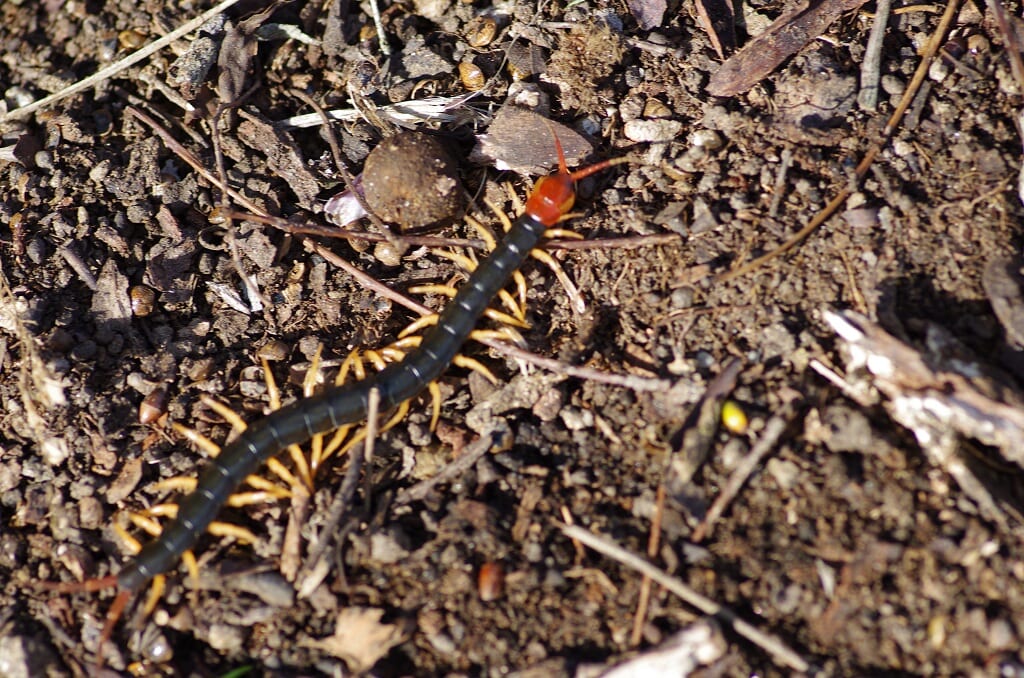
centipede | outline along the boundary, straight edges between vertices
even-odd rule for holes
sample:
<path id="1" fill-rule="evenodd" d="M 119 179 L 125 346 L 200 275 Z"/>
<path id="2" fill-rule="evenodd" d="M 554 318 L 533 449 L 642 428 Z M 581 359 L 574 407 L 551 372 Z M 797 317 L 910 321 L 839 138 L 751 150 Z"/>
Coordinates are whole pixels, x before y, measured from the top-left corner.
<path id="1" fill-rule="evenodd" d="M 386 412 L 416 398 L 449 368 L 496 295 L 502 290 L 548 231 L 566 219 L 576 200 L 576 182 L 627 160 L 620 158 L 607 159 L 570 173 L 561 144 L 554 134 L 554 144 L 558 157 L 558 172 L 538 178 L 530 192 L 523 210 L 485 261 L 475 268 L 421 339 L 402 359 L 361 380 L 338 385 L 276 410 L 251 425 L 209 461 L 200 474 L 193 490 L 180 499 L 176 515 L 164 526 L 160 534 L 140 549 L 116 574 L 77 582 L 41 582 L 43 589 L 62 593 L 91 592 L 114 589 L 118 592 L 108 611 L 97 653 L 97 663 L 102 663 L 102 644 L 108 639 L 132 597 L 151 581 L 175 567 L 185 553 L 193 548 L 246 477 L 291 445 L 299 445 L 318 435 L 366 420 L 372 396 L 379 412 Z"/>

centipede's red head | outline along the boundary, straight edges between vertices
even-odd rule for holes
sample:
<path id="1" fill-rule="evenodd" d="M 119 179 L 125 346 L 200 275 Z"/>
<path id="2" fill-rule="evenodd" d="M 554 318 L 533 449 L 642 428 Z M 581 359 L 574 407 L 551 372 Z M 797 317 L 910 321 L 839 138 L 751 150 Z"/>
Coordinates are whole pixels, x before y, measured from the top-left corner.
<path id="1" fill-rule="evenodd" d="M 539 178 L 535 184 L 527 201 L 525 212 L 547 227 L 554 226 L 572 208 L 575 198 L 575 182 L 610 166 L 616 163 L 607 160 L 570 173 L 566 165 L 562 145 L 552 129 L 559 160 L 559 173 Z"/>

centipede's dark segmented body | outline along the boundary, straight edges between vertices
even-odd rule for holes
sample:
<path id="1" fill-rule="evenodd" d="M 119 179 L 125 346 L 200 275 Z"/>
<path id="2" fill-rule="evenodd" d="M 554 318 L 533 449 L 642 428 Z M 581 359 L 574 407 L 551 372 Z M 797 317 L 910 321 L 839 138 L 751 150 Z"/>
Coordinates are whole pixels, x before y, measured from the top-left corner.
<path id="1" fill-rule="evenodd" d="M 242 481 L 270 458 L 290 445 L 302 443 L 317 434 L 360 421 L 366 417 L 370 391 L 377 388 L 381 412 L 416 396 L 447 369 L 492 299 L 520 266 L 549 225 L 528 211 L 514 223 L 513 227 L 487 260 L 475 270 L 441 314 L 436 324 L 416 348 L 403 360 L 364 380 L 329 390 L 313 398 L 301 400 L 273 413 L 252 425 L 210 462 L 200 476 L 196 489 L 180 502 L 177 517 L 164 528 L 160 537 L 147 545 L 117 576 L 118 587 L 136 591 L 155 576 L 173 567 L 184 551 L 192 547 Z"/>
<path id="2" fill-rule="evenodd" d="M 371 392 L 377 390 L 379 411 L 383 412 L 417 396 L 448 368 L 495 295 L 502 289 L 549 228 L 555 225 L 573 207 L 575 182 L 620 161 L 605 161 L 569 174 L 556 137 L 560 172 L 537 180 L 524 211 L 492 253 L 472 274 L 440 315 L 435 325 L 403 360 L 362 381 L 331 388 L 320 395 L 295 402 L 248 427 L 237 439 L 225 447 L 201 474 L 195 489 L 180 501 L 176 517 L 117 574 L 79 583 L 58 583 L 45 587 L 55 591 L 93 591 L 114 587 L 120 591 L 109 612 L 102 639 L 106 639 L 132 594 L 173 567 L 187 550 L 191 549 L 244 479 L 281 450 L 344 425 L 357 423 L 367 417 Z"/>

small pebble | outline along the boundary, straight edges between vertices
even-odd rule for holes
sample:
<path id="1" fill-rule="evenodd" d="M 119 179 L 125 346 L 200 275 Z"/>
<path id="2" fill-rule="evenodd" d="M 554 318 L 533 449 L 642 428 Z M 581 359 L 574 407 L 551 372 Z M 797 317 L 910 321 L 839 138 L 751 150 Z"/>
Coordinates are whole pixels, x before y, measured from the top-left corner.
<path id="1" fill-rule="evenodd" d="M 974 55 L 987 53 L 990 48 L 990 44 L 987 38 L 979 33 L 971 35 L 967 39 L 967 47 L 969 52 Z"/>
<path id="2" fill-rule="evenodd" d="M 40 169 L 49 171 L 54 169 L 53 158 L 52 153 L 46 150 L 42 150 L 35 153 L 34 157 L 34 161 L 37 167 Z"/>
<path id="3" fill-rule="evenodd" d="M 490 602 L 498 599 L 503 595 L 503 591 L 505 578 L 504 569 L 500 563 L 489 562 L 480 567 L 478 578 L 478 593 L 481 600 L 485 602 Z"/>
<path id="4" fill-rule="evenodd" d="M 156 299 L 156 291 L 145 285 L 136 285 L 130 288 L 129 293 L 130 303 L 133 314 L 138 317 L 145 317 L 149 315 L 153 312 Z"/>
<path id="5" fill-rule="evenodd" d="M 854 209 L 846 210 L 842 215 L 848 226 L 857 229 L 873 228 L 879 226 L 879 212 L 878 208 L 870 207 L 862 207 Z"/>
<path id="6" fill-rule="evenodd" d="M 49 675 L 56 675 L 60 673 L 57 663 L 57 659 L 45 644 L 29 636 L 6 635 L 0 639 L 0 675 L 10 678 L 30 678 L 34 676 Z"/>
<path id="7" fill-rule="evenodd" d="M 989 648 L 994 651 L 1003 651 L 1012 650 L 1016 644 L 1016 635 L 1011 624 L 1006 619 L 995 619 L 989 624 L 988 635 L 988 640 Z"/>
<path id="8" fill-rule="evenodd" d="M 624 126 L 624 135 L 630 140 L 636 142 L 667 142 L 677 138 L 683 130 L 683 123 L 675 120 L 662 120 L 634 120 L 627 122 Z"/>
<path id="9" fill-rule="evenodd" d="M 800 469 L 795 463 L 772 457 L 767 463 L 765 468 L 767 472 L 775 481 L 782 490 L 790 490 L 795 484 L 800 473 Z"/>
<path id="10" fill-rule="evenodd" d="M 245 634 L 241 628 L 231 625 L 220 623 L 215 623 L 210 626 L 207 640 L 212 648 L 222 652 L 237 652 L 243 645 L 245 638 Z"/>
<path id="11" fill-rule="evenodd" d="M 720 149 L 724 144 L 722 137 L 717 131 L 709 129 L 700 129 L 693 132 L 690 136 L 690 142 L 695 147 L 704 149 L 708 151 L 714 151 Z"/>
<path id="12" fill-rule="evenodd" d="M 892 96 L 897 96 L 902 95 L 905 90 L 905 84 L 903 80 L 897 76 L 889 74 L 881 76 L 880 83 L 883 91 Z"/>
<path id="13" fill-rule="evenodd" d="M 60 466 L 70 455 L 70 450 L 66 440 L 60 437 L 52 436 L 45 439 L 41 446 L 42 455 L 45 461 L 52 466 Z"/>
<path id="14" fill-rule="evenodd" d="M 400 243 L 380 242 L 375 245 L 373 253 L 375 259 L 386 266 L 391 267 L 396 267 L 402 264 L 402 257 L 407 249 L 407 247 L 403 247 Z"/>
<path id="15" fill-rule="evenodd" d="M 671 109 L 665 104 L 659 100 L 651 98 L 645 103 L 643 111 L 643 118 L 656 119 L 670 118 L 673 114 Z"/>
<path id="16" fill-rule="evenodd" d="M 257 357 L 271 361 L 280 361 L 286 359 L 289 353 L 289 346 L 283 341 L 275 339 L 269 341 L 261 346 L 257 351 Z"/>

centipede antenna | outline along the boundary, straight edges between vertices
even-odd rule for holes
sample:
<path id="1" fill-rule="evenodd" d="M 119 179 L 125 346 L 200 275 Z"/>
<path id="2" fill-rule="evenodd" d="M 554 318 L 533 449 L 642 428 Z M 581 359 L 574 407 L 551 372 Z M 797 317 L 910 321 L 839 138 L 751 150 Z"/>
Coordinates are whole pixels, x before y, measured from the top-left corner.
<path id="1" fill-rule="evenodd" d="M 626 163 L 632 160 L 629 156 L 625 156 L 604 160 L 573 172 L 569 172 L 565 159 L 563 148 L 553 125 L 548 120 L 548 125 L 553 137 L 554 143 L 558 158 L 559 175 L 566 175 L 574 182 L 578 181 L 613 166 Z"/>
<path id="2" fill-rule="evenodd" d="M 632 158 L 628 156 L 622 156 L 620 157 L 607 159 L 570 173 L 566 172 L 573 181 L 575 182 L 604 170 L 610 167 L 631 162 Z"/>
<path id="3" fill-rule="evenodd" d="M 558 157 L 559 173 L 565 175 L 569 175 L 569 173 L 564 154 L 564 151 L 560 141 L 554 128 L 549 122 L 549 127 L 553 136 L 556 152 Z"/>

